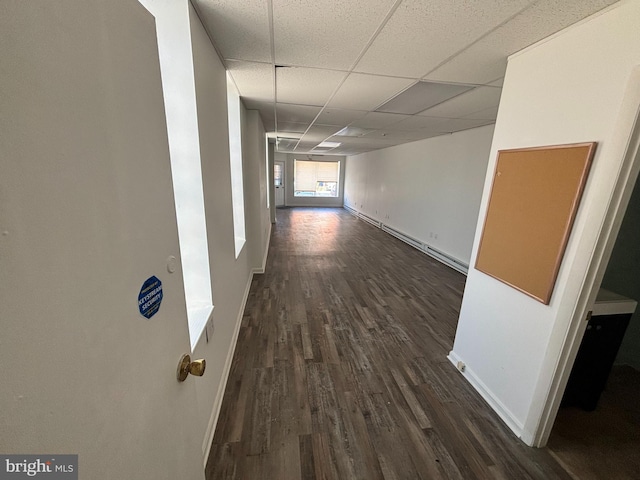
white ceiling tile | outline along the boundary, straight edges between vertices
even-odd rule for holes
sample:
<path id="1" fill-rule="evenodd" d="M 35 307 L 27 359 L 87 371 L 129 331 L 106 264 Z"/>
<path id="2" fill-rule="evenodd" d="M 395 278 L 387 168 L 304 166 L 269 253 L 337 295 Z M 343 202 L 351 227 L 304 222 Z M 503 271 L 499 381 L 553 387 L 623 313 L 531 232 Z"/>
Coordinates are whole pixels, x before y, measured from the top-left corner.
<path id="1" fill-rule="evenodd" d="M 303 133 L 299 132 L 287 131 L 281 131 L 277 132 L 276 138 L 283 139 L 288 139 L 290 140 L 294 139 L 298 140 L 303 137 Z"/>
<path id="2" fill-rule="evenodd" d="M 407 138 L 413 138 L 422 131 L 429 131 L 429 133 L 448 133 L 468 129 L 494 122 L 492 120 L 482 119 L 460 118 L 448 118 L 434 117 L 414 116 L 399 123 L 388 126 L 381 130 L 391 136 L 397 136 Z"/>
<path id="3" fill-rule="evenodd" d="M 435 135 L 477 127 L 495 122 L 507 56 L 615 2 L 611 0 L 379 0 L 372 1 L 290 0 L 192 0 L 236 83 L 245 106 L 259 111 L 267 132 L 276 131 L 273 94 L 274 72 L 271 56 L 268 7 L 273 2 L 274 14 L 276 62 L 284 66 L 278 69 L 278 133 L 295 144 L 313 121 L 307 141 L 300 142 L 299 148 L 310 150 L 327 137 L 343 143 L 330 153 L 359 153 Z M 494 86 L 499 88 L 479 88 L 441 103 L 415 116 L 373 111 L 422 78 L 431 81 Z M 372 45 L 356 67 L 356 74 L 347 72 L 369 41 Z M 382 23 L 396 5 L 397 9 L 386 26 Z M 336 134 L 348 126 L 344 136 Z M 372 38 L 379 29 L 380 36 Z"/>
<path id="4" fill-rule="evenodd" d="M 270 38 L 267 2 L 263 0 L 193 0 L 196 7 L 207 27 L 208 32 L 217 48 L 225 59 L 233 59 L 253 61 L 271 62 Z"/>
<path id="5" fill-rule="evenodd" d="M 405 115 L 389 113 L 373 112 L 369 112 L 363 117 L 351 123 L 349 126 L 374 129 L 382 128 L 410 117 L 409 115 Z"/>
<path id="6" fill-rule="evenodd" d="M 314 125 L 306 132 L 302 138 L 302 141 L 307 142 L 316 142 L 316 145 L 334 134 L 342 128 L 340 127 L 320 125 Z M 335 141 L 341 142 L 341 140 L 337 140 Z"/>
<path id="7" fill-rule="evenodd" d="M 376 138 L 381 137 L 387 139 L 391 139 L 395 141 L 399 140 L 414 141 L 446 134 L 448 132 L 444 132 L 432 129 L 424 128 L 419 129 L 405 130 L 381 130 L 366 136 L 366 138 Z"/>
<path id="8" fill-rule="evenodd" d="M 296 148 L 298 150 L 306 150 L 314 148 L 318 143 L 319 142 L 313 141 L 299 141 Z"/>
<path id="9" fill-rule="evenodd" d="M 393 138 L 387 136 L 375 135 L 369 135 L 365 137 L 349 137 L 345 139 L 343 143 L 339 148 L 361 149 L 369 149 L 371 150 L 379 148 L 383 148 L 401 143 L 403 142 L 403 139 Z M 332 137 L 331 140 L 336 140 L 338 138 L 342 139 L 345 137 Z M 361 150 L 366 151 L 368 150 Z"/>
<path id="10" fill-rule="evenodd" d="M 320 111 L 321 107 L 277 103 L 277 113 L 278 119 L 286 122 L 303 123 L 309 124 L 313 121 Z"/>
<path id="11" fill-rule="evenodd" d="M 481 126 L 488 125 L 494 123 L 494 121 L 482 119 L 458 118 L 448 119 L 443 125 L 444 131 L 449 132 L 453 132 L 460 131 Z"/>
<path id="12" fill-rule="evenodd" d="M 229 60 L 227 63 L 227 67 L 238 89 L 240 96 L 246 99 L 274 101 L 273 82 L 273 68 L 271 64 Z"/>
<path id="13" fill-rule="evenodd" d="M 274 33 L 276 64 L 286 64 L 348 70 L 355 61 L 391 8 L 396 0 L 379 0 L 371 2 L 324 0 L 273 0 Z"/>
<path id="14" fill-rule="evenodd" d="M 529 4 L 533 0 L 494 0 L 488 1 L 448 0 L 429 1 L 419 0 L 404 0 L 354 69 L 359 72 L 385 74 L 412 77 L 421 77 L 451 56 L 466 47 Z"/>
<path id="15" fill-rule="evenodd" d="M 335 134 L 335 136 L 340 137 L 357 137 L 365 135 L 373 130 L 372 129 L 368 129 L 356 127 L 349 126 L 344 128 Z"/>
<path id="16" fill-rule="evenodd" d="M 346 125 L 364 116 L 368 112 L 359 110 L 350 110 L 331 108 L 325 108 L 319 116 L 315 123 L 329 125 Z"/>
<path id="17" fill-rule="evenodd" d="M 399 122 L 385 127 L 388 131 L 395 130 L 410 130 L 424 128 L 429 128 L 436 131 L 442 132 L 446 132 L 446 129 L 439 129 L 441 125 L 444 125 L 449 119 L 445 119 L 437 117 L 428 117 L 415 115 Z"/>
<path id="18" fill-rule="evenodd" d="M 352 73 L 342 85 L 336 94 L 330 102 L 329 106 L 349 109 L 364 110 L 372 110 L 377 107 L 415 83 L 416 80 L 401 78 Z"/>
<path id="19" fill-rule="evenodd" d="M 466 116 L 463 118 L 475 119 L 496 120 L 498 111 L 498 106 L 494 106 L 474 113 Z"/>
<path id="20" fill-rule="evenodd" d="M 304 153 L 309 152 L 316 146 L 318 142 L 312 141 L 310 142 L 300 142 L 295 149 L 296 150 L 292 149 L 289 151 L 294 151 L 297 153 Z"/>
<path id="21" fill-rule="evenodd" d="M 324 106 L 341 81 L 345 78 L 346 74 L 338 71 L 296 67 L 276 67 L 276 94 L 277 102 L 306 105 Z"/>
<path id="22" fill-rule="evenodd" d="M 473 46 L 433 72 L 423 77 L 428 80 L 443 81 L 459 81 L 463 78 L 472 83 L 483 84 L 501 75 L 505 74 L 507 63 L 507 51 L 496 50 L 505 47 L 498 45 L 487 48 L 486 48 L 485 40 Z"/>
<path id="23" fill-rule="evenodd" d="M 297 123 L 293 122 L 279 121 L 278 124 L 278 135 L 287 135 L 281 132 L 294 132 L 300 134 L 304 133 L 307 129 L 310 123 Z"/>
<path id="24" fill-rule="evenodd" d="M 500 101 L 501 89 L 496 87 L 484 87 L 476 88 L 426 110 L 419 114 L 434 117 L 443 117 L 454 118 L 466 116 L 486 109 L 498 106 Z"/>
<path id="25" fill-rule="evenodd" d="M 375 110 L 378 111 L 391 113 L 412 114 L 416 114 L 424 110 L 461 94 L 473 88 L 467 85 L 419 81 L 411 87 Z"/>
<path id="26" fill-rule="evenodd" d="M 560 2 L 556 0 L 542 0 L 537 3 L 469 48 L 424 77 L 425 79 L 456 82 L 461 81 L 484 84 L 504 75 L 508 56 L 562 29 L 615 2 L 615 0 L 569 0 Z"/>

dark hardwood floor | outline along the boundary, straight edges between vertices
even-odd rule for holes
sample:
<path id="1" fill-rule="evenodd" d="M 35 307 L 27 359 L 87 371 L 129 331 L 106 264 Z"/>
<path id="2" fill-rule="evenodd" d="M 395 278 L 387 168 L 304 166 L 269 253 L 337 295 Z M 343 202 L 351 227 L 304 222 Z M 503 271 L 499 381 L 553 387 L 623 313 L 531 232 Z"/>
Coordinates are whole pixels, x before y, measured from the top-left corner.
<path id="1" fill-rule="evenodd" d="M 273 230 L 266 273 L 254 278 L 206 471 L 207 479 L 364 479 L 561 479 L 572 478 L 546 449 L 535 449 L 522 445 L 446 359 L 453 342 L 465 277 L 341 209 L 297 209 L 278 210 L 278 221 Z"/>

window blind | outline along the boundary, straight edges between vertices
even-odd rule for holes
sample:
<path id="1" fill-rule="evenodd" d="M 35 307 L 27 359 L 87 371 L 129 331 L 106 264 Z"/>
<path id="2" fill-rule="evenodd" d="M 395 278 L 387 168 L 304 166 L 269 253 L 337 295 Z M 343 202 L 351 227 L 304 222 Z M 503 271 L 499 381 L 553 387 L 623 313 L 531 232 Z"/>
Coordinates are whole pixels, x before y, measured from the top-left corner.
<path id="1" fill-rule="evenodd" d="M 294 187 L 296 194 L 311 194 L 315 196 L 318 186 L 318 182 L 333 182 L 337 183 L 339 180 L 339 162 L 333 161 L 326 161 L 322 162 L 316 161 L 311 161 L 295 160 L 294 171 Z"/>

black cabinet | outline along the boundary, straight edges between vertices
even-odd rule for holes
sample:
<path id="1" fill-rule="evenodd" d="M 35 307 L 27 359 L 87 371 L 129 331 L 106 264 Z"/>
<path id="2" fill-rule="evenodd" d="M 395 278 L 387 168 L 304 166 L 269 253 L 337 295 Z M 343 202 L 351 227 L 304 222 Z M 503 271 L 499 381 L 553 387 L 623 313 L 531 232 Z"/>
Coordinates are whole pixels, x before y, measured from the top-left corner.
<path id="1" fill-rule="evenodd" d="M 607 380 L 631 317 L 631 313 L 627 314 L 601 315 L 592 317 L 589 322 L 575 361 L 562 401 L 562 406 L 577 406 L 590 411 L 596 408 L 599 398 L 606 385 Z"/>

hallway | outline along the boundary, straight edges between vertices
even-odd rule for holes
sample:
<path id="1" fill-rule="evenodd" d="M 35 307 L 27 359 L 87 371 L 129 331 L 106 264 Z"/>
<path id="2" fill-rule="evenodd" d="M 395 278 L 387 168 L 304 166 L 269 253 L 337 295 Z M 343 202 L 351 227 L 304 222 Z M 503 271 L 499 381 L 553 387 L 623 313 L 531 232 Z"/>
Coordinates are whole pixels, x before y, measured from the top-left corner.
<path id="1" fill-rule="evenodd" d="M 465 277 L 341 209 L 297 209 L 278 210 L 278 220 L 273 230 L 266 273 L 254 278 L 206 471 L 207 479 L 434 479 L 438 478 L 481 479 L 557 479 L 570 477 L 545 449 L 531 449 L 520 442 L 447 360 L 453 341 Z"/>

